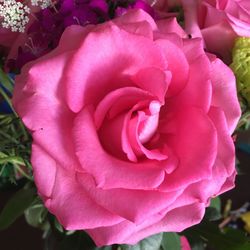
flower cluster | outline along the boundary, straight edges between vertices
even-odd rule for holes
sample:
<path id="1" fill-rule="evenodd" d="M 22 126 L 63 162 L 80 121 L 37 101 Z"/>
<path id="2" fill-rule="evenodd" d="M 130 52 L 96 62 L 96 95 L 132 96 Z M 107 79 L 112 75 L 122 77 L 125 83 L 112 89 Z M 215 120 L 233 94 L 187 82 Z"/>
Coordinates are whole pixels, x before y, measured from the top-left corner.
<path id="1" fill-rule="evenodd" d="M 233 52 L 233 57 L 232 55 L 233 62 L 231 65 L 231 67 L 234 71 L 237 78 L 237 85 L 239 94 L 240 94 L 245 98 L 248 103 L 249 106 L 250 102 L 250 38 L 246 38 L 242 37 L 244 38 L 239 38 L 236 40 Z"/>
<path id="2" fill-rule="evenodd" d="M 84 26 L 90 24 L 94 24 L 101 23 L 110 19 L 111 18 L 109 14 L 112 11 L 111 16 L 120 16 L 130 9 L 143 9 L 153 16 L 154 14 L 153 10 L 146 2 L 139 0 L 129 3 L 122 1 L 114 1 L 107 4 L 105 0 L 88 0 L 84 1 L 64 0 L 58 0 L 55 5 L 54 3 L 48 8 L 46 8 L 34 14 L 35 18 L 29 26 L 26 33 L 27 37 L 22 44 L 17 44 L 16 53 L 12 56 L 7 59 L 9 59 L 7 63 L 8 67 L 12 70 L 16 70 L 20 68 L 26 63 L 39 57 L 47 53 L 56 47 L 65 28 L 71 25 L 79 25 Z"/>
<path id="3" fill-rule="evenodd" d="M 104 21 L 108 19 L 107 10 L 108 12 L 108 6 L 104 0 L 96 1 L 84 1 L 62 0 L 56 2 L 57 3 L 34 14 L 35 18 L 27 29 L 27 36 L 21 44 L 17 44 L 16 54 L 9 58 L 7 63 L 9 68 L 12 70 L 21 68 L 24 64 L 41 56 L 47 53 L 56 47 L 65 28 L 71 25 L 80 25 L 84 26 L 88 24 L 96 24 L 101 21 Z"/>
<path id="4" fill-rule="evenodd" d="M 2 0 L 0 3 L 0 18 L 1 24 L 3 28 L 8 28 L 12 29 L 10 30 L 14 32 L 20 31 L 18 32 L 24 32 L 25 30 L 26 25 L 29 21 L 30 8 L 22 3 L 21 2 L 17 2 L 14 0 Z"/>
<path id="5" fill-rule="evenodd" d="M 53 4 L 51 0 L 31 0 L 32 7 L 33 6 L 38 6 L 42 8 L 40 9 L 45 9 L 52 5 Z"/>

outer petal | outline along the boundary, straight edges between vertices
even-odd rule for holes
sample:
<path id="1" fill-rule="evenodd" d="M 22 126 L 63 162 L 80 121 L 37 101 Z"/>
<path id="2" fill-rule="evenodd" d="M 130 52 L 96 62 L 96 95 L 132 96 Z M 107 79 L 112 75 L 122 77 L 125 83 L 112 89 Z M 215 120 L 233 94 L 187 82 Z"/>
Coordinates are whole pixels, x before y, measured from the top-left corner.
<path id="1" fill-rule="evenodd" d="M 176 34 L 180 37 L 186 37 L 186 33 L 185 32 L 178 23 L 176 19 L 177 18 L 164 18 L 166 19 L 159 20 L 156 22 L 159 30 L 156 34 L 165 34 L 174 33 Z"/>
<path id="2" fill-rule="evenodd" d="M 51 199 L 48 199 L 45 204 L 51 213 L 55 214 L 61 224 L 68 230 L 80 230 L 90 228 L 94 228 L 102 226 L 110 226 L 122 222 L 123 218 L 120 217 L 111 213 L 94 202 L 84 190 L 77 182 L 74 173 L 68 171 L 63 169 L 59 164 L 57 167 L 57 172 L 55 182 Z"/>
<path id="3" fill-rule="evenodd" d="M 217 155 L 218 165 L 219 163 L 221 172 L 223 167 L 225 171 L 224 177 L 223 179 L 223 174 L 219 174 L 213 179 L 220 178 L 224 181 L 227 179 L 232 179 L 232 175 L 235 175 L 235 149 L 233 141 L 231 137 L 230 131 L 228 131 L 227 126 L 227 121 L 224 112 L 219 108 L 213 108 L 213 106 L 209 112 L 210 119 L 211 118 L 212 119 L 217 129 L 218 139 L 218 153 Z M 234 186 L 233 182 L 231 188 Z M 230 189 L 230 187 L 227 188 Z"/>
<path id="4" fill-rule="evenodd" d="M 191 248 L 187 239 L 185 236 L 181 236 L 180 238 L 181 242 L 181 250 L 191 250 Z"/>
<path id="5" fill-rule="evenodd" d="M 212 106 L 218 107 L 222 108 L 225 113 L 229 133 L 232 134 L 237 124 L 241 114 L 240 106 L 237 97 L 236 82 L 235 77 L 231 69 L 226 66 L 221 60 L 216 59 L 211 62 L 212 68 L 211 79 L 213 88 L 212 101 Z"/>
<path id="6" fill-rule="evenodd" d="M 137 71 L 143 67 L 158 67 L 165 70 L 165 61 L 159 49 L 151 40 L 142 36 L 138 36 L 128 33 L 109 23 L 108 23 L 100 29 L 93 32 L 85 39 L 81 47 L 74 56 L 70 62 L 70 67 L 67 69 L 65 81 L 67 102 L 72 111 L 79 112 L 85 104 L 96 104 L 109 92 L 120 87 L 131 86 L 131 83 L 128 76 L 134 75 Z"/>
<path id="7" fill-rule="evenodd" d="M 144 22 L 146 21 L 150 26 L 152 31 L 157 30 L 157 27 L 155 22 L 153 18 L 148 14 L 144 11 L 140 9 L 135 9 L 137 10 L 132 10 L 128 11 L 125 15 L 120 16 L 120 17 L 113 20 L 114 23 L 120 26 L 128 24 L 132 24 L 137 23 Z"/>
<path id="8" fill-rule="evenodd" d="M 191 225 L 199 223 L 204 214 L 204 204 L 196 203 L 174 209 L 164 214 L 157 214 L 147 220 L 145 220 L 143 224 L 137 225 L 126 221 L 111 227 L 104 227 L 88 230 L 87 231 L 94 240 L 98 246 L 114 244 L 115 243 L 124 244 L 122 243 L 131 244 L 136 244 L 140 240 L 151 235 L 164 231 L 169 232 L 178 232 L 183 230 Z M 185 216 L 188 212 L 189 216 Z"/>
<path id="9" fill-rule="evenodd" d="M 74 114 L 70 113 L 62 98 L 62 94 L 59 90 L 61 87 L 61 78 L 65 65 L 72 54 L 68 52 L 57 55 L 55 50 L 54 55 L 51 54 L 44 58 L 39 60 L 33 65 L 33 63 L 24 68 L 23 73 L 16 78 L 16 86 L 14 92 L 13 103 L 16 110 L 25 124 L 32 132 L 33 140 L 62 165 L 66 168 L 77 168 L 78 162 L 74 153 L 72 143 L 70 136 L 63 136 L 66 134 L 70 135 Z M 41 72 L 47 72 L 42 75 Z"/>
<path id="10" fill-rule="evenodd" d="M 233 47 L 234 40 L 237 36 L 236 34 L 228 22 L 222 22 L 215 25 L 202 29 L 202 34 L 208 51 L 216 54 L 222 57 L 226 62 L 230 62 L 231 58 L 231 50 Z"/>
<path id="11" fill-rule="evenodd" d="M 51 197 L 53 190 L 54 185 L 56 176 L 57 163 L 55 161 L 50 155 L 39 146 L 33 143 L 32 148 L 32 156 L 31 160 L 32 164 L 34 179 L 39 193 L 46 202 L 46 199 Z"/>
<path id="12" fill-rule="evenodd" d="M 95 186 L 95 182 L 90 177 L 88 174 L 78 173 L 77 178 L 78 182 L 82 187 L 95 202 L 109 211 L 128 220 L 133 222 L 138 225 L 151 216 L 161 211 L 174 202 L 177 197 L 182 191 L 170 192 L 160 192 L 156 190 L 130 190 L 119 188 L 104 190 Z"/>

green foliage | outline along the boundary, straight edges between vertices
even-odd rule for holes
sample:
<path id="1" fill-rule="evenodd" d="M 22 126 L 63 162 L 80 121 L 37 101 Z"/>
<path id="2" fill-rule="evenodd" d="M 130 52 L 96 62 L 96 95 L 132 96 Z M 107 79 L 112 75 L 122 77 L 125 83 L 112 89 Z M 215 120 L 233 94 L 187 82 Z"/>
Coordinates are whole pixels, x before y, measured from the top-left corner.
<path id="1" fill-rule="evenodd" d="M 164 233 L 163 236 L 162 243 L 161 243 L 163 250 L 170 250 L 172 249 L 177 250 L 181 250 L 180 236 L 176 233 Z"/>
<path id="2" fill-rule="evenodd" d="M 0 81 L 3 87 L 11 93 L 13 92 L 13 81 L 9 76 L 5 74 L 3 70 L 0 67 Z"/>
<path id="3" fill-rule="evenodd" d="M 211 199 L 210 203 L 210 207 L 213 208 L 215 208 L 220 214 L 221 210 L 221 202 L 220 197 L 216 197 L 212 199 Z"/>
<path id="4" fill-rule="evenodd" d="M 39 228 L 45 231 L 49 230 L 49 223 L 47 219 L 48 210 L 45 208 L 41 200 L 37 197 L 34 201 L 24 212 L 25 218 L 27 223 L 32 226 L 38 228 Z"/>
<path id="5" fill-rule="evenodd" d="M 163 236 L 163 233 L 159 233 L 161 234 L 157 234 L 144 239 L 145 240 L 140 241 L 138 244 L 134 245 L 122 245 L 121 248 L 123 250 L 156 250 L 160 249 Z"/>
<path id="6" fill-rule="evenodd" d="M 248 238 L 245 233 L 239 230 L 228 228 L 224 231 L 221 231 L 216 223 L 210 222 L 204 219 L 201 223 L 183 232 L 184 235 L 186 235 L 192 245 L 197 241 L 203 241 L 206 245 L 210 246 L 215 250 L 249 250 L 250 248 L 250 243 Z M 198 250 L 202 250 L 204 248 L 195 248 Z"/>
<path id="7" fill-rule="evenodd" d="M 210 205 L 206 210 L 205 218 L 211 221 L 217 220 L 221 219 L 221 202 L 219 197 L 218 197 L 211 199 Z"/>
<path id="8" fill-rule="evenodd" d="M 0 114 L 0 187 L 3 187 L 7 182 L 15 183 L 17 179 L 21 177 L 25 177 L 30 180 L 32 180 L 31 166 L 29 162 L 30 156 L 30 150 L 31 138 L 29 135 L 22 122 L 17 115 L 14 110 L 12 114 Z M 13 109 L 12 106 L 9 94 L 6 90 L 7 90 L 11 93 L 13 86 L 12 80 L 0 68 L 0 80 L 4 88 L 0 87 L 0 95 L 9 105 Z"/>
<path id="9" fill-rule="evenodd" d="M 232 58 L 233 56 L 233 63 L 231 64 L 231 68 L 232 68 L 236 76 L 238 93 L 247 101 L 248 105 L 250 104 L 250 86 L 249 82 L 250 78 L 250 72 L 249 67 L 250 69 L 250 39 L 245 37 L 241 37 L 237 39 L 236 40 L 235 45 L 233 51 Z"/>
<path id="10" fill-rule="evenodd" d="M 236 77 L 237 85 L 237 90 L 239 99 L 241 106 L 242 111 L 242 115 L 238 124 L 237 129 L 241 129 L 246 130 L 250 127 L 250 39 L 246 37 L 240 37 L 236 39 L 235 44 L 233 49 L 232 58 L 233 62 L 230 66 L 232 69 Z"/>
<path id="11" fill-rule="evenodd" d="M 31 188 L 27 189 L 22 189 L 15 193 L 8 202 L 3 209 L 0 215 L 0 230 L 2 230 L 8 228 L 17 218 L 23 214 L 26 209 L 30 207 L 30 206 L 34 201 L 36 197 L 36 193 L 35 189 Z"/>

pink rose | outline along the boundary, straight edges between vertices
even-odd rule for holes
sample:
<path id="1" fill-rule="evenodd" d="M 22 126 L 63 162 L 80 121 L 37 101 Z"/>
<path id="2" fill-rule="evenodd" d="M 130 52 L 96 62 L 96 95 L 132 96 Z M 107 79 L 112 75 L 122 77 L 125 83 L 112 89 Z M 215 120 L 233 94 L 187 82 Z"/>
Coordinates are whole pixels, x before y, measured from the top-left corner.
<path id="1" fill-rule="evenodd" d="M 187 239 L 185 236 L 181 236 L 180 238 L 181 244 L 181 250 L 191 250 L 191 248 Z"/>
<path id="2" fill-rule="evenodd" d="M 182 39 L 183 32 L 174 19 L 163 20 L 157 24 L 145 11 L 133 10 L 115 20 L 102 24 L 83 27 L 73 26 L 66 29 L 57 48 L 43 57 L 24 66 L 21 75 L 17 77 L 13 102 L 17 112 L 31 132 L 33 137 L 32 160 L 35 181 L 40 195 L 49 211 L 55 215 L 63 226 L 69 230 L 86 230 L 98 245 L 121 243 L 133 244 L 147 236 L 163 231 L 180 231 L 200 222 L 211 198 L 233 187 L 236 173 L 234 163 L 235 159 L 234 146 L 231 136 L 240 115 L 240 110 L 236 93 L 234 76 L 230 69 L 215 57 L 208 58 L 203 49 L 200 39 Z"/>
<path id="3" fill-rule="evenodd" d="M 239 36 L 250 36 L 250 0 L 200 0 L 199 13 L 199 23 L 206 46 L 208 50 L 221 56 L 225 61 L 230 62 L 231 58 L 231 51 L 233 47 L 235 38 Z"/>
<path id="4" fill-rule="evenodd" d="M 15 32 L 11 31 L 11 28 L 2 28 L 0 23 L 0 51 L 3 55 L 7 57 L 7 61 L 10 59 L 16 59 L 18 53 L 18 49 L 26 44 L 28 40 L 27 33 L 27 31 L 30 26 L 33 22 L 35 17 L 34 18 L 34 13 L 38 12 L 41 8 L 32 6 L 30 1 L 29 1 L 25 4 L 29 7 L 32 14 L 28 14 L 29 21 L 25 26 L 25 32 L 18 32 L 20 31 Z M 18 1 L 22 3 L 25 1 Z M 0 19 L 2 18 L 0 15 Z M 6 68 L 8 68 L 7 65 Z"/>

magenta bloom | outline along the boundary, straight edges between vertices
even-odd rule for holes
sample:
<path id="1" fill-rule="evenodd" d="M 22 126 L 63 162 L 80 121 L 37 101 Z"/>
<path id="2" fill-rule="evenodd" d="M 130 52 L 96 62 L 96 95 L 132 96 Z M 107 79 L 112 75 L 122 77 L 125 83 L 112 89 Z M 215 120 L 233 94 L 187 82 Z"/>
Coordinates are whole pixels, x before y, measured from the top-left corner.
<path id="1" fill-rule="evenodd" d="M 181 250 L 191 250 L 190 244 L 189 243 L 186 237 L 185 236 L 181 236 L 180 238 L 181 242 Z"/>
<path id="2" fill-rule="evenodd" d="M 200 222 L 211 198 L 232 188 L 236 174 L 234 145 L 231 137 L 240 116 L 240 109 L 236 92 L 234 75 L 228 67 L 215 57 L 206 55 L 200 39 L 182 39 L 184 33 L 174 19 L 163 20 L 157 23 L 145 11 L 131 11 L 117 19 L 101 24 L 83 27 L 74 25 L 67 28 L 63 34 L 57 48 L 43 57 L 24 66 L 21 74 L 16 79 L 13 103 L 16 110 L 33 135 L 32 156 L 35 182 L 39 193 L 49 211 L 54 214 L 65 228 L 71 230 L 86 230 L 98 246 L 116 243 L 126 243 L 133 244 L 150 235 L 163 231 L 180 231 Z"/>
<path id="3" fill-rule="evenodd" d="M 35 14 L 36 18 L 27 30 L 25 41 L 21 44 L 16 44 L 15 53 L 12 52 L 7 63 L 10 69 L 20 69 L 25 64 L 30 61 L 38 58 L 47 53 L 56 47 L 65 28 L 71 25 L 79 25 L 84 26 L 88 24 L 96 24 L 104 21 L 108 19 L 108 6 L 105 0 L 81 0 L 77 1 L 71 0 L 61 0 L 56 3 L 55 8 L 47 8 Z"/>

